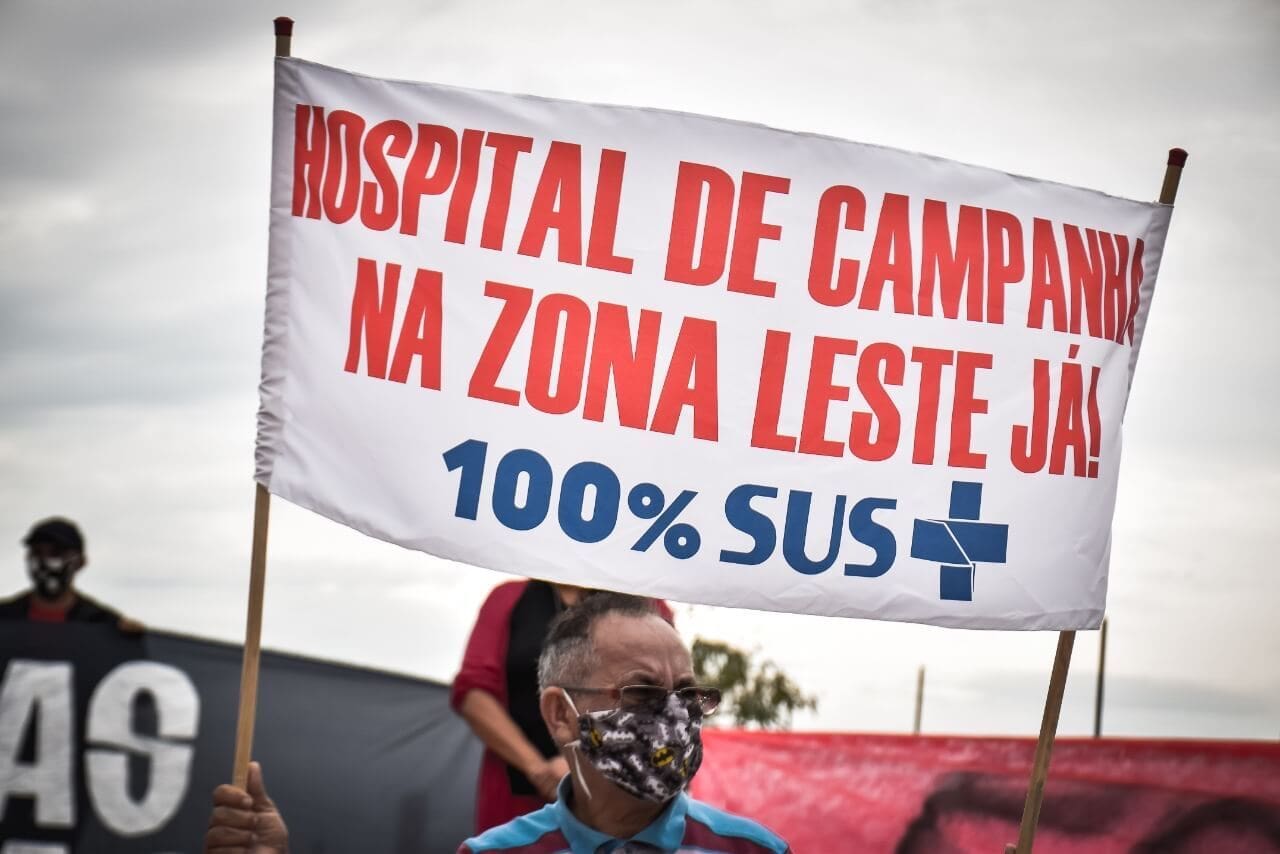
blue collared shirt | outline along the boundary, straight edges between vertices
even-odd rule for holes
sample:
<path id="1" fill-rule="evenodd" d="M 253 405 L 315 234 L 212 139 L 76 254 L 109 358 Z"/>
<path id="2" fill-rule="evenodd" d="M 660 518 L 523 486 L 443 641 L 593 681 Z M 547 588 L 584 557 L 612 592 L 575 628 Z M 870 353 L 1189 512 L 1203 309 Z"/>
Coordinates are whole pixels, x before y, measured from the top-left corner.
<path id="1" fill-rule="evenodd" d="M 459 854 L 487 854 L 491 852 L 509 852 L 513 854 L 629 854 L 633 852 L 697 852 L 701 854 L 789 854 L 790 849 L 781 838 L 757 823 L 702 803 L 683 793 L 674 798 L 652 823 L 630 838 L 623 839 L 610 836 L 586 825 L 573 814 L 567 802 L 573 791 L 567 776 L 559 785 L 556 802 L 467 840 L 459 849 Z"/>

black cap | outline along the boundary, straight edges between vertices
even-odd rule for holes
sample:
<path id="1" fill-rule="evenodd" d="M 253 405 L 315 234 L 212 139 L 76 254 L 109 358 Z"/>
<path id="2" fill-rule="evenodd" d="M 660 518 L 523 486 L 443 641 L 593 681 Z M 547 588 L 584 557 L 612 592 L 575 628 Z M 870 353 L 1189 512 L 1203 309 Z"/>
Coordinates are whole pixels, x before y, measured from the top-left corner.
<path id="1" fill-rule="evenodd" d="M 84 539 L 78 527 L 70 520 L 60 517 L 50 517 L 35 524 L 22 542 L 27 548 L 38 543 L 44 543 L 55 546 L 61 550 L 72 550 L 84 552 Z"/>

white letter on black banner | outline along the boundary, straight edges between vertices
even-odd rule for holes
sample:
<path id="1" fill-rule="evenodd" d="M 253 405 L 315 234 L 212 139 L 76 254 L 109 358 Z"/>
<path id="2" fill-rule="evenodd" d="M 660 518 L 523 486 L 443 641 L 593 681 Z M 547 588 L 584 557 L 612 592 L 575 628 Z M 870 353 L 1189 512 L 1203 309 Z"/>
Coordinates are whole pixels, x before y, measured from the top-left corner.
<path id="1" fill-rule="evenodd" d="M 88 749 L 86 753 L 88 788 L 91 802 L 103 823 L 116 833 L 129 837 L 155 832 L 171 818 L 183 800 L 187 788 L 194 749 L 190 744 L 175 744 L 166 739 L 192 739 L 197 732 L 200 702 L 195 688 L 185 673 L 168 665 L 149 661 L 133 661 L 120 665 L 103 679 L 91 697 L 86 736 L 87 744 L 119 749 Z M 131 729 L 132 707 L 137 694 L 145 691 L 152 695 L 156 704 L 158 738 L 138 735 Z M 128 751 L 147 755 L 150 760 L 150 779 L 147 791 L 139 803 L 128 796 Z"/>
<path id="2" fill-rule="evenodd" d="M 72 667 L 70 663 L 12 659 L 0 687 L 0 818 L 4 813 L 10 795 L 29 796 L 35 799 L 35 823 L 42 827 L 70 827 L 75 823 L 72 783 L 73 736 L 72 729 Z M 29 725 L 34 725 L 37 738 L 34 763 L 29 765 L 18 763 L 23 737 Z M 40 717 L 32 718 L 38 704 Z"/>

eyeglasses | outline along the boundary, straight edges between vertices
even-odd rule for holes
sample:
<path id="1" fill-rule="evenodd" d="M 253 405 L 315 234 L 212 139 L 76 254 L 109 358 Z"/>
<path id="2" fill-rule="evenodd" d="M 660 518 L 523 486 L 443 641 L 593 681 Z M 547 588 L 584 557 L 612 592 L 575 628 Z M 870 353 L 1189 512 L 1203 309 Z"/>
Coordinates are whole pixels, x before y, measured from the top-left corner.
<path id="1" fill-rule="evenodd" d="M 575 693 L 607 695 L 619 704 L 619 708 L 625 711 L 660 712 L 665 708 L 669 697 L 673 695 L 691 714 L 696 710 L 703 716 L 709 716 L 715 712 L 721 701 L 721 690 L 712 687 L 690 686 L 668 691 L 665 687 L 652 685 L 629 685 L 618 688 L 591 688 L 562 686 L 563 690 Z"/>

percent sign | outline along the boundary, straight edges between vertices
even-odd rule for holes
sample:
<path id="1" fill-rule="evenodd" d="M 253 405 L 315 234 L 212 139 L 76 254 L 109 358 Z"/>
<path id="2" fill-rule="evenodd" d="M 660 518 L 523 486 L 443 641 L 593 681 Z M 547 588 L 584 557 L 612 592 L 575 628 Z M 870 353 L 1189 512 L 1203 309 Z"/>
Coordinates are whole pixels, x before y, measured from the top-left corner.
<path id="1" fill-rule="evenodd" d="M 628 506 L 636 518 L 654 520 L 633 546 L 632 550 L 646 552 L 661 535 L 666 550 L 672 557 L 682 560 L 690 558 L 698 552 L 701 542 L 700 533 L 689 523 L 675 523 L 677 519 L 698 493 L 690 490 L 682 491 L 668 507 L 662 488 L 652 483 L 640 483 L 628 493 Z"/>

